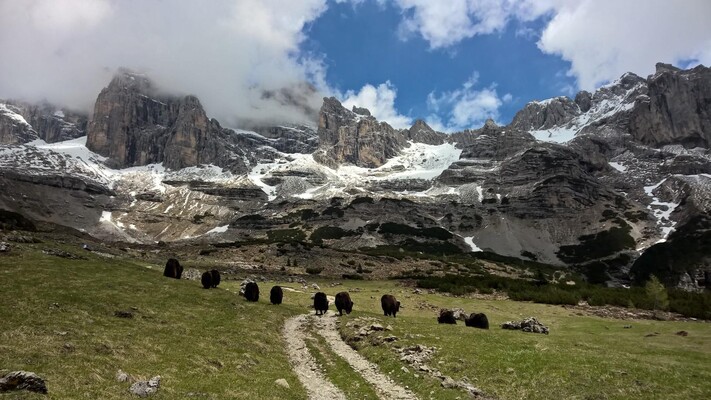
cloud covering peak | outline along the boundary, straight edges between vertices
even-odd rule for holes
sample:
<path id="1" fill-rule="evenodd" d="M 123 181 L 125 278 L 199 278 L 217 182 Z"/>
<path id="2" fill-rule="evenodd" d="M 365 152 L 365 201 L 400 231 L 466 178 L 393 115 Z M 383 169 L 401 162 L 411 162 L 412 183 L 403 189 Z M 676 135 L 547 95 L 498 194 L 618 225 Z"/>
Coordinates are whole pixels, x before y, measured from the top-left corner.
<path id="1" fill-rule="evenodd" d="M 305 0 L 294 2 L 271 0 L 216 0 L 204 3 L 184 0 L 166 2 L 139 0 L 30 0 L 28 1 L 0 1 L 0 98 L 18 98 L 34 101 L 45 100 L 88 112 L 101 88 L 105 86 L 120 66 L 147 73 L 159 87 L 180 94 L 193 94 L 199 97 L 210 115 L 219 118 L 229 125 L 246 121 L 302 121 L 310 117 L 302 111 L 306 108 L 319 108 L 321 94 L 312 90 L 288 98 L 298 98 L 310 104 L 285 104 L 282 96 L 264 95 L 282 90 L 295 91 L 307 87 L 306 80 L 323 85 L 323 67 L 318 59 L 307 58 L 299 51 L 305 25 L 317 18 L 326 8 L 326 0 Z"/>

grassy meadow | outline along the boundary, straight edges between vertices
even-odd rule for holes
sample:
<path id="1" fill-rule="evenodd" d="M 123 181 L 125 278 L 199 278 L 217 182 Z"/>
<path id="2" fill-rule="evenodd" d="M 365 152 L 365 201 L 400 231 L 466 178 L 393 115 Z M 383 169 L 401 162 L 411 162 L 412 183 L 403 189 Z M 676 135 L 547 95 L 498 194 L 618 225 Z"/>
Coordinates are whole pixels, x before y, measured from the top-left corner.
<path id="1" fill-rule="evenodd" d="M 161 265 L 119 257 L 109 258 L 62 244 L 16 244 L 10 253 L 0 256 L 0 374 L 14 370 L 31 370 L 45 379 L 50 393 L 46 396 L 17 392 L 0 395 L 0 399 L 129 399 L 128 384 L 115 381 L 119 369 L 139 379 L 162 375 L 161 387 L 154 399 L 198 398 L 303 399 L 307 396 L 289 364 L 281 335 L 284 319 L 309 311 L 310 294 L 286 291 L 283 306 L 268 305 L 268 292 L 273 282 L 260 284 L 261 301 L 250 304 L 236 294 L 241 279 L 223 281 L 218 290 L 203 290 L 198 282 L 163 278 Z M 439 349 L 427 364 L 458 380 L 465 378 L 491 396 L 500 399 L 547 399 L 553 397 L 575 399 L 696 399 L 711 398 L 711 324 L 706 322 L 624 321 L 583 315 L 575 310 L 557 306 L 500 300 L 481 300 L 432 294 L 414 294 L 412 289 L 394 281 L 346 281 L 333 288 L 328 280 L 315 280 L 328 295 L 350 290 L 355 312 L 340 319 L 340 329 L 345 336 L 354 334 L 345 322 L 366 316 L 392 326 L 397 346 L 420 344 Z M 463 391 L 443 389 L 436 379 L 415 376 L 413 369 L 403 364 L 390 345 L 373 345 L 361 340 L 358 350 L 395 380 L 424 398 L 447 399 L 466 398 Z M 351 398 L 377 399 L 373 389 L 330 349 L 321 336 L 313 335 L 306 343 L 330 379 Z M 458 307 L 487 314 L 492 328 L 487 331 L 458 326 L 436 324 L 437 307 Z M 502 330 L 497 326 L 503 321 L 533 316 L 551 328 L 550 336 Z M 379 297 L 392 292 L 404 305 L 396 319 L 381 316 Z M 70 260 L 41 253 L 48 246 L 85 256 L 86 260 Z M 285 378 L 291 388 L 287 389 L 274 384 L 275 379 Z M 130 311 L 134 318 L 117 318 L 115 311 Z M 685 338 L 674 333 L 682 330 L 689 332 Z M 299 289 L 297 284 L 284 284 Z"/>

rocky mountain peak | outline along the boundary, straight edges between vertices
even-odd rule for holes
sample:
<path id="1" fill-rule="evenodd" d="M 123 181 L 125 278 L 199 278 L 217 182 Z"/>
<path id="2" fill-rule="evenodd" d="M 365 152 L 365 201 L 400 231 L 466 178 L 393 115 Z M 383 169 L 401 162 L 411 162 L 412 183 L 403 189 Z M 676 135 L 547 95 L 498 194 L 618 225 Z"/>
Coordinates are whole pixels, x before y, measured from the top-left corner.
<path id="1" fill-rule="evenodd" d="M 240 158 L 230 157 L 233 147 L 217 121 L 208 118 L 198 98 L 194 96 L 175 97 L 158 94 L 150 79 L 145 76 L 121 69 L 106 88 L 102 90 L 97 99 L 92 120 L 87 130 L 87 148 L 110 159 L 110 163 L 118 167 L 125 167 L 161 163 L 168 168 L 175 169 L 210 163 L 236 170 L 242 170 L 246 167 Z"/>
<path id="2" fill-rule="evenodd" d="M 655 74 L 659 74 L 665 72 L 676 73 L 682 71 L 681 69 L 674 66 L 670 64 L 659 62 L 655 64 Z"/>
<path id="3" fill-rule="evenodd" d="M 319 138 L 319 147 L 314 154 L 314 158 L 320 163 L 331 166 L 335 166 L 346 163 L 369 168 L 379 167 L 392 157 L 398 154 L 401 149 L 407 145 L 407 138 L 404 132 L 396 130 L 386 123 L 377 121 L 374 117 L 358 114 L 345 108 L 335 97 L 325 98 L 319 114 L 318 134 Z"/>
<path id="4" fill-rule="evenodd" d="M 643 143 L 657 147 L 669 144 L 680 144 L 688 148 L 699 147 L 708 148 L 711 144 L 711 114 L 708 110 L 708 103 L 711 96 L 711 69 L 701 65 L 689 70 L 682 70 L 669 65 L 659 63 L 657 67 L 657 73 L 649 77 L 646 81 L 646 92 L 644 96 L 638 97 L 630 118 L 630 133 Z"/>
<path id="5" fill-rule="evenodd" d="M 119 68 L 107 87 L 110 90 L 119 90 L 136 91 L 147 95 L 151 94 L 155 94 L 155 87 L 151 79 L 147 75 L 135 72 L 126 68 Z"/>
<path id="6" fill-rule="evenodd" d="M 356 107 L 355 104 L 352 108 L 352 112 L 353 112 L 360 115 L 367 116 L 371 116 L 371 115 L 370 111 L 366 108 L 362 107 Z"/>
<path id="7" fill-rule="evenodd" d="M 447 135 L 433 130 L 423 119 L 419 119 L 407 130 L 407 136 L 408 140 L 419 143 L 423 143 L 433 145 L 438 145 L 447 142 Z"/>
<path id="8" fill-rule="evenodd" d="M 537 101 L 529 102 L 523 109 L 516 113 L 512 121 L 511 126 L 517 129 L 528 130 L 534 130 L 549 129 L 556 126 L 561 126 L 580 114 L 581 110 L 575 102 L 569 98 L 564 96 L 554 98 L 542 101 Z"/>

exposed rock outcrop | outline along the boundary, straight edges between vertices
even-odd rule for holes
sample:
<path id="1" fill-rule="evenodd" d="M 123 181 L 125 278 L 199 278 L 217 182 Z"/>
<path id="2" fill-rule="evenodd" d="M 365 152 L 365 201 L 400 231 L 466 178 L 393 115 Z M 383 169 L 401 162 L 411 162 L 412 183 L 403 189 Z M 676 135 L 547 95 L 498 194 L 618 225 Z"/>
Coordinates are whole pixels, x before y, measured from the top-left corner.
<path id="1" fill-rule="evenodd" d="M 357 114 L 343 107 L 336 98 L 325 98 L 320 113 L 318 129 L 319 141 L 319 147 L 314 154 L 314 158 L 319 162 L 329 166 L 334 166 L 346 163 L 369 168 L 379 167 L 392 157 L 407 145 L 407 139 L 404 133 L 396 130 L 386 123 L 377 121 L 374 117 Z"/>
<path id="2" fill-rule="evenodd" d="M 0 144 L 5 145 L 20 144 L 29 142 L 38 139 L 37 133 L 29 123 L 20 114 L 20 110 L 11 105 L 0 103 Z"/>
<path id="3" fill-rule="evenodd" d="M 87 132 L 87 148 L 108 158 L 118 167 L 123 167 L 161 163 L 167 168 L 176 169 L 203 164 L 214 164 L 238 172 L 244 172 L 246 168 L 243 156 L 250 156 L 250 152 L 238 148 L 231 142 L 230 131 L 222 128 L 216 120 L 208 119 L 198 99 L 192 95 L 179 98 L 160 95 L 149 78 L 122 69 L 99 95 L 95 104 L 94 115 Z"/>
<path id="4" fill-rule="evenodd" d="M 48 391 L 44 380 L 36 374 L 32 372 L 22 371 L 13 371 L 0 378 L 0 393 L 18 390 L 24 390 L 38 393 L 47 394 Z"/>
<path id="5" fill-rule="evenodd" d="M 681 70 L 666 64 L 659 63 L 655 74 L 647 80 L 648 92 L 646 96 L 638 97 L 633 109 L 630 122 L 630 131 L 634 137 L 643 143 L 657 147 L 667 144 L 680 144 L 686 147 L 702 147 L 709 148 L 711 144 L 711 69 L 701 65 L 689 70 Z"/>
<path id="6" fill-rule="evenodd" d="M 439 145 L 447 141 L 447 137 L 445 134 L 435 131 L 422 120 L 417 120 L 407 132 L 407 139 L 414 142 L 420 143 L 424 143 L 432 145 Z"/>
<path id="7" fill-rule="evenodd" d="M 549 129 L 555 126 L 562 126 L 573 118 L 581 113 L 581 109 L 574 101 L 567 97 L 557 97 L 544 101 L 529 102 L 523 109 L 516 113 L 510 126 L 517 129 L 528 130 Z"/>
<path id="8" fill-rule="evenodd" d="M 22 102 L 12 102 L 18 111 L 33 128 L 41 139 L 48 143 L 53 143 L 77 138 L 86 135 L 86 131 L 88 123 L 88 116 L 81 113 L 74 112 L 70 110 L 61 108 L 45 102 L 37 104 L 33 104 Z"/>

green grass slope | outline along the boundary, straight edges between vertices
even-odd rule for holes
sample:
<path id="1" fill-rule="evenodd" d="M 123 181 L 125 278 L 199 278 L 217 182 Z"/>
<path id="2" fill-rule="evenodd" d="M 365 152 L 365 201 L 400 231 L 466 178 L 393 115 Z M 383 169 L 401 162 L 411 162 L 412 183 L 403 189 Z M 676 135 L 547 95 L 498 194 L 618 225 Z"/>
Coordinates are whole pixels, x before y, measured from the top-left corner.
<path id="1" fill-rule="evenodd" d="M 35 372 L 46 379 L 51 399 L 83 398 L 118 399 L 129 398 L 128 384 L 116 382 L 115 378 L 118 368 L 141 379 L 161 374 L 163 381 L 155 399 L 185 398 L 189 393 L 207 396 L 198 398 L 303 399 L 305 393 L 292 372 L 283 349 L 281 328 L 286 317 L 305 312 L 305 303 L 280 306 L 268 305 L 268 288 L 263 288 L 260 303 L 248 303 L 236 294 L 237 282 L 225 282 L 216 290 L 203 290 L 198 282 L 163 278 L 161 266 L 145 267 L 126 260 L 108 259 L 87 253 L 89 260 L 70 260 L 42 254 L 36 249 L 15 250 L 12 255 L 0 257 L 0 368 L 4 370 L 26 370 Z M 113 315 L 118 310 L 133 311 L 133 319 L 119 318 Z M 4 395 L 13 398 L 48 398 L 17 392 Z M 275 385 L 274 380 L 285 378 L 292 388 L 288 390 Z"/>
<path id="2" fill-rule="evenodd" d="M 0 256 L 0 373 L 21 369 L 35 372 L 47 380 L 49 396 L 20 393 L 0 394 L 0 399 L 127 399 L 129 384 L 115 381 L 118 368 L 141 379 L 161 374 L 163 381 L 155 399 L 196 398 L 303 399 L 307 396 L 288 362 L 282 337 L 282 326 L 287 317 L 311 311 L 309 294 L 286 291 L 283 306 L 268 305 L 269 284 L 260 284 L 261 296 L 259 303 L 249 303 L 237 295 L 239 281 L 225 280 L 217 290 L 203 290 L 198 282 L 162 278 L 162 266 L 118 258 L 110 258 L 60 245 L 28 244 L 14 246 L 10 253 Z M 557 306 L 500 300 L 481 300 L 432 294 L 416 294 L 394 281 L 346 281 L 332 288 L 326 280 L 317 282 L 329 296 L 346 289 L 355 303 L 353 314 L 339 318 L 342 334 L 353 335 L 346 322 L 369 316 L 394 330 L 377 334 L 398 336 L 395 346 L 420 344 L 439 348 L 428 364 L 457 379 L 467 379 L 487 394 L 500 399 L 547 399 L 552 397 L 578 399 L 692 399 L 711 398 L 711 324 L 704 322 L 678 322 L 602 319 Z M 366 339 L 358 343 L 360 353 L 380 366 L 381 371 L 424 398 L 450 399 L 465 398 L 464 391 L 444 390 L 437 379 L 428 378 L 402 363 L 392 345 L 374 345 Z M 374 391 L 316 334 L 306 343 L 323 366 L 325 375 L 353 398 L 374 398 Z M 486 312 L 492 329 L 484 331 L 466 327 L 437 325 L 435 316 L 437 307 L 461 307 L 470 312 Z M 548 336 L 500 330 L 500 323 L 533 315 L 552 329 Z M 404 306 L 396 320 L 381 315 L 379 300 L 382 294 L 394 293 Z M 87 260 L 69 260 L 41 253 L 43 247 L 56 247 L 84 256 Z M 131 311 L 134 318 L 117 318 L 114 311 Z M 276 386 L 274 380 L 285 378 L 291 389 Z M 690 333 L 685 337 L 674 335 L 680 329 Z"/>

